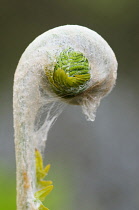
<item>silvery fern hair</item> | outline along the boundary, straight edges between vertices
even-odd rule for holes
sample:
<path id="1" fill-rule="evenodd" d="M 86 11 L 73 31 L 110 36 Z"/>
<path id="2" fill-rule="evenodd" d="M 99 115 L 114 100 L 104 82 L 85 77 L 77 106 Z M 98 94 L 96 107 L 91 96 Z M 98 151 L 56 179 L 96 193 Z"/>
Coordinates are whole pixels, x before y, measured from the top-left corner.
<path id="1" fill-rule="evenodd" d="M 88 121 L 89 120 L 94 121 L 95 117 L 95 113 L 101 99 L 111 91 L 115 84 L 117 73 L 117 61 L 114 53 L 106 41 L 99 35 L 95 32 L 83 26 L 71 25 L 65 25 L 49 30 L 38 37 L 29 45 L 23 54 L 16 69 L 14 80 L 14 94 L 13 99 L 14 119 L 17 174 L 17 210 L 28 210 L 47 209 L 43 207 L 36 194 L 38 190 L 36 186 L 36 171 L 34 151 L 43 151 L 49 129 L 62 111 L 63 107 L 67 104 L 80 105 Z M 45 193 L 44 189 L 42 189 L 41 194 Z"/>

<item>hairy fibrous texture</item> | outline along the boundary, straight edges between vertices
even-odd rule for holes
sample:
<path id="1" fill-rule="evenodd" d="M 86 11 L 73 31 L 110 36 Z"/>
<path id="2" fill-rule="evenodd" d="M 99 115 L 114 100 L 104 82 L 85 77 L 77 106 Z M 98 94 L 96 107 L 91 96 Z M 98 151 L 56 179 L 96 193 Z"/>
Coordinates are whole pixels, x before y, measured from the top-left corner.
<path id="1" fill-rule="evenodd" d="M 48 132 L 50 128 L 64 108 L 66 104 L 70 104 L 81 105 L 84 114 L 86 115 L 87 119 L 93 121 L 95 118 L 95 113 L 101 99 L 111 91 L 115 84 L 117 73 L 117 62 L 114 54 L 111 48 L 103 38 L 95 32 L 85 27 L 74 25 L 66 25 L 49 30 L 38 37 L 27 47 L 20 60 L 15 73 L 14 82 L 14 96 L 13 100 L 14 114 L 15 142 L 16 149 L 17 171 L 17 206 L 18 210 L 36 210 L 41 204 L 34 200 L 34 194 L 37 190 L 36 185 L 35 161 L 34 152 L 35 148 L 41 151 L 43 151 Z"/>

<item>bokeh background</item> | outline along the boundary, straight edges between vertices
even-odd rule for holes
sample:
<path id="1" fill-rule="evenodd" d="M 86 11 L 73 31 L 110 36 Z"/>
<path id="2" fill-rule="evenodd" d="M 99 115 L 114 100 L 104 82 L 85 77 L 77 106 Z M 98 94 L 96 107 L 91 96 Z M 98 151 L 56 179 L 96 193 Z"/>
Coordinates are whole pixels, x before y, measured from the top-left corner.
<path id="1" fill-rule="evenodd" d="M 47 206 L 52 210 L 139 210 L 139 90 L 139 66 L 138 62 L 139 58 L 139 12 L 136 0 L 119 0 L 115 1 L 109 0 L 40 0 L 17 1 L 13 0 L 0 0 L 0 59 L 0 210 L 16 210 L 15 197 L 15 159 L 13 126 L 12 105 L 12 90 L 14 73 L 19 59 L 22 53 L 29 43 L 36 37 L 47 30 L 57 26 L 68 24 L 76 24 L 85 26 L 96 31 L 106 39 L 115 52 L 119 65 L 118 74 L 118 78 L 116 86 L 110 95 L 102 100 L 101 104 L 97 112 L 96 120 L 92 123 L 86 121 L 79 107 L 73 106 L 68 106 L 61 115 L 49 133 L 45 155 L 45 163 L 51 163 L 52 167 L 48 178 L 52 179 L 55 187 L 53 191 L 46 199 Z"/>

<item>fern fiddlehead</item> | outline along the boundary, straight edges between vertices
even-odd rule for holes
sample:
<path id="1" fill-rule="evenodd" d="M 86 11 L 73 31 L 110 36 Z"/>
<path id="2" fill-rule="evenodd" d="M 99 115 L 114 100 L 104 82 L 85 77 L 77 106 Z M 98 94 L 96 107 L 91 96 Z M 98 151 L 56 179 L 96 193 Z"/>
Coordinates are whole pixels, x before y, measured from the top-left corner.
<path id="1" fill-rule="evenodd" d="M 116 58 L 111 48 L 103 38 L 95 32 L 85 27 L 73 25 L 67 25 L 52 29 L 39 36 L 27 47 L 20 60 L 15 73 L 14 80 L 14 95 L 13 99 L 14 115 L 15 142 L 16 154 L 17 178 L 17 210 L 42 210 L 47 209 L 39 200 L 43 200 L 45 196 L 52 190 L 52 182 L 42 180 L 44 173 L 48 168 L 43 168 L 41 163 L 36 166 L 34 152 L 36 149 L 42 153 L 44 149 L 48 132 L 53 123 L 62 111 L 64 102 L 74 104 L 81 105 L 84 114 L 86 115 L 87 119 L 93 121 L 95 118 L 95 112 L 99 104 L 101 99 L 111 91 L 115 84 L 117 73 L 117 63 Z M 41 154 L 37 153 L 38 157 L 36 161 L 41 160 Z M 40 191 L 38 185 L 42 185 Z"/>
<path id="2" fill-rule="evenodd" d="M 52 86 L 55 92 L 62 97 L 72 97 L 80 93 L 85 89 L 87 81 L 90 79 L 90 70 L 89 63 L 87 59 L 83 54 L 79 52 L 75 52 L 73 49 L 69 48 L 61 52 L 58 58 L 57 57 L 57 62 L 55 66 L 53 71 L 49 71 L 49 69 L 46 69 L 46 74 L 48 78 L 48 79 Z"/>

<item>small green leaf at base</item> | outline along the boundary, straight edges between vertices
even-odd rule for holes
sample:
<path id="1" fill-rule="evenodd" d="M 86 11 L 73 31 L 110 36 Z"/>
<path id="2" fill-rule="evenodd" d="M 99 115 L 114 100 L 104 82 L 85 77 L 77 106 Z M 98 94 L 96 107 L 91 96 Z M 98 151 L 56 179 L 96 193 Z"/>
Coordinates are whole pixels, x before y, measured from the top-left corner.
<path id="1" fill-rule="evenodd" d="M 48 173 L 50 168 L 50 164 L 48 164 L 45 168 L 43 164 L 43 159 L 41 153 L 40 154 L 39 150 L 35 149 L 35 155 L 36 171 L 36 189 L 37 187 L 38 191 L 36 191 L 34 195 L 36 199 L 40 202 L 40 207 L 37 209 L 42 210 L 50 210 L 42 204 L 41 201 L 44 201 L 45 197 L 51 192 L 53 188 L 52 181 L 48 180 L 43 180 Z"/>
<path id="2" fill-rule="evenodd" d="M 42 189 L 38 191 L 34 194 L 35 198 L 40 199 L 38 200 L 44 201 L 45 197 L 52 191 L 53 187 L 53 185 L 51 185 L 47 186 L 47 187 Z"/>
<path id="3" fill-rule="evenodd" d="M 39 208 L 37 209 L 42 210 L 50 210 L 48 208 L 41 204 Z"/>

